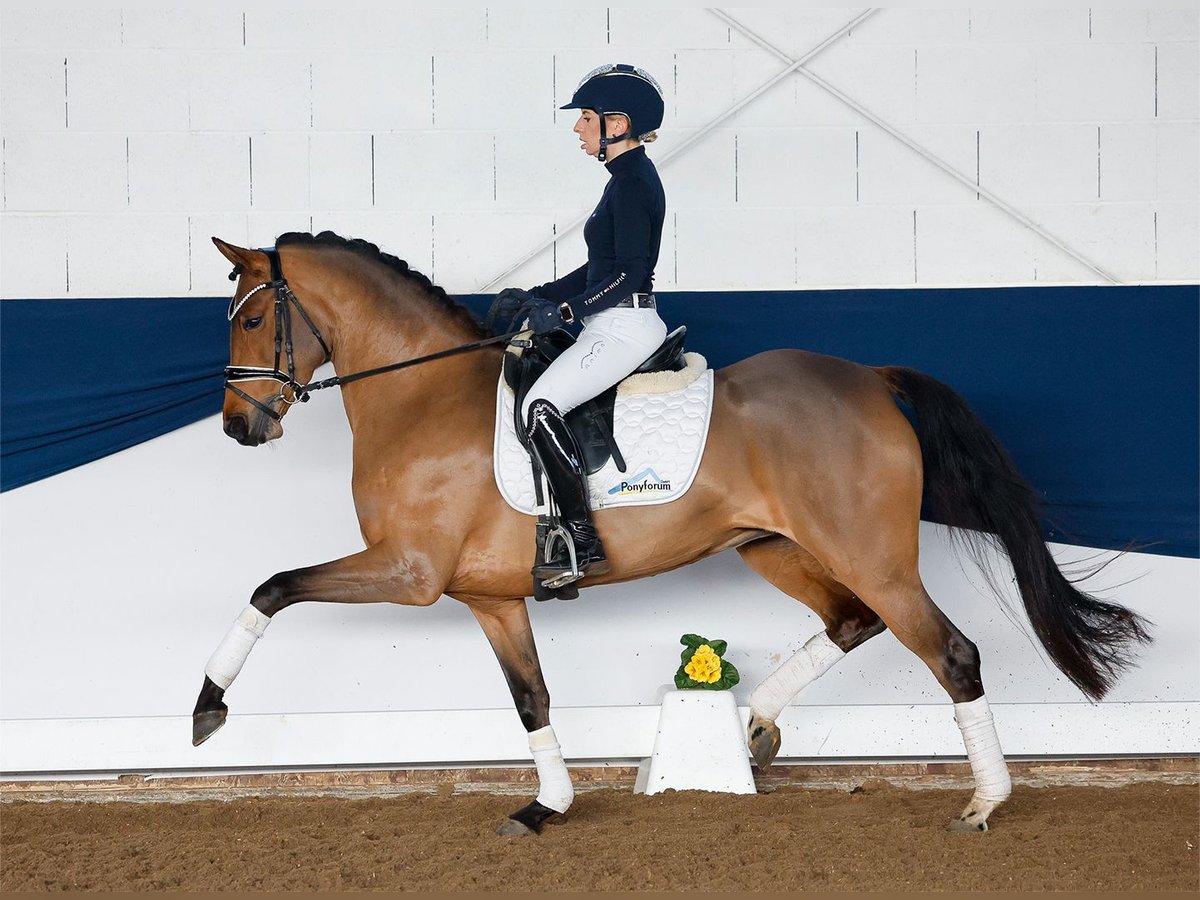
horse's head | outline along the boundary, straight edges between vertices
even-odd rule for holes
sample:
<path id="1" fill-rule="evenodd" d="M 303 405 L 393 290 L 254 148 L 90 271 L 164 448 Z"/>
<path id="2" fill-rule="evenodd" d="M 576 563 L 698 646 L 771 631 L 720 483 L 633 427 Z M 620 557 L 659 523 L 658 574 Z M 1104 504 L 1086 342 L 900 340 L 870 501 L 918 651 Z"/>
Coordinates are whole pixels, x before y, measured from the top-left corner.
<path id="1" fill-rule="evenodd" d="M 213 237 L 216 247 L 235 267 L 230 277 L 237 282 L 228 310 L 230 325 L 230 363 L 226 371 L 226 392 L 223 410 L 224 431 L 241 444 L 252 447 L 283 436 L 281 420 L 295 401 L 306 399 L 302 389 L 318 366 L 330 358 L 328 345 L 284 277 L 277 252 L 241 248 Z"/>

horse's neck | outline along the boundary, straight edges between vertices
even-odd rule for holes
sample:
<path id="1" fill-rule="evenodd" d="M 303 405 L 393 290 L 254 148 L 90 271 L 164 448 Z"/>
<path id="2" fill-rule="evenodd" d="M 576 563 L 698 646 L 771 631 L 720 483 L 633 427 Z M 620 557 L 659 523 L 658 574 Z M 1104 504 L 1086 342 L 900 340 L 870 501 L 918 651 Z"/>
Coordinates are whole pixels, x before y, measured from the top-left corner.
<path id="1" fill-rule="evenodd" d="M 435 425 L 438 413 L 460 403 L 488 403 L 480 391 L 497 377 L 499 364 L 494 352 L 466 354 L 356 381 L 341 390 L 347 416 L 356 440 L 382 434 L 390 442 L 417 438 L 426 427 Z M 478 339 L 443 310 L 430 304 L 398 303 L 384 295 L 369 303 L 361 298 L 356 315 L 340 331 L 332 361 L 339 377 L 412 359 L 466 344 Z"/>

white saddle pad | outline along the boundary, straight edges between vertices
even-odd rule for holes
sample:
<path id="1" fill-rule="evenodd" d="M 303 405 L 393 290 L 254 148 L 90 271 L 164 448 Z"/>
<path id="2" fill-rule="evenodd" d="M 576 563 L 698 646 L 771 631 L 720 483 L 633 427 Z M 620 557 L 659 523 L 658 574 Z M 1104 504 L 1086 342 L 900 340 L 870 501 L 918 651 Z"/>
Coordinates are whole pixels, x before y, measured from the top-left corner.
<path id="1" fill-rule="evenodd" d="M 680 372 L 654 373 L 630 376 L 618 386 L 614 415 L 614 436 L 627 464 L 623 474 L 611 459 L 589 479 L 592 509 L 667 503 L 680 497 L 690 488 L 702 459 L 712 408 L 713 374 L 700 354 L 686 353 L 687 368 Z M 496 484 L 507 503 L 521 513 L 535 514 L 535 495 L 530 459 L 514 430 L 514 396 L 501 374 L 498 386 L 494 465 Z"/>

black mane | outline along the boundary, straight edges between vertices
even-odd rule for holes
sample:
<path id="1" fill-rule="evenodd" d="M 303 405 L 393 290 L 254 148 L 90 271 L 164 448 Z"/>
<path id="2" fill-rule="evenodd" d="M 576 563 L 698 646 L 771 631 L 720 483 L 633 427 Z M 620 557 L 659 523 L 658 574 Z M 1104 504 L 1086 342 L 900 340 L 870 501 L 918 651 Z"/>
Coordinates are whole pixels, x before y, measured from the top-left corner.
<path id="1" fill-rule="evenodd" d="M 411 268 L 406 261 L 383 251 L 375 244 L 360 238 L 345 238 L 331 231 L 324 231 L 314 236 L 307 232 L 291 232 L 280 235 L 276 241 L 276 247 L 288 245 L 323 246 L 347 250 L 367 259 L 379 262 L 422 289 L 430 299 L 464 324 L 480 337 L 488 337 L 490 333 L 465 306 L 450 298 L 443 288 L 435 284 L 424 274 Z"/>

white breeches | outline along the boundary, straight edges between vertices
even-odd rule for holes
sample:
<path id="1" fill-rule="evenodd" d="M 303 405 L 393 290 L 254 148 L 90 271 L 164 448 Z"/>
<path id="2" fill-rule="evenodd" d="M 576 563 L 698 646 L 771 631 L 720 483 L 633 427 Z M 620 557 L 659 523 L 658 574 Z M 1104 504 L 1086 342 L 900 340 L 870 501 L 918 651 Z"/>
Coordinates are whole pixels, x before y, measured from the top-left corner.
<path id="1" fill-rule="evenodd" d="M 611 387 L 633 372 L 661 345 L 667 334 L 667 328 L 655 309 L 616 307 L 584 318 L 584 327 L 576 342 L 559 356 L 536 381 L 525 398 L 522 407 L 522 422 L 527 421 L 529 408 L 536 399 L 549 400 L 562 415 Z"/>

